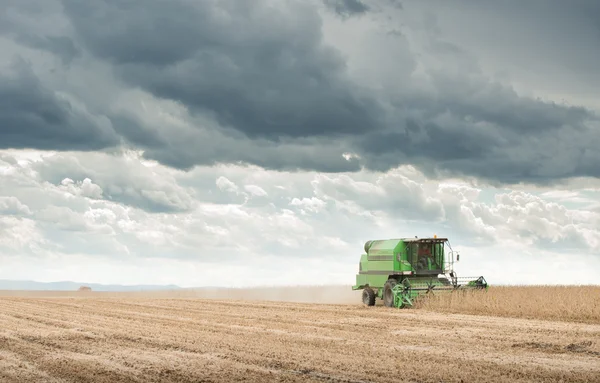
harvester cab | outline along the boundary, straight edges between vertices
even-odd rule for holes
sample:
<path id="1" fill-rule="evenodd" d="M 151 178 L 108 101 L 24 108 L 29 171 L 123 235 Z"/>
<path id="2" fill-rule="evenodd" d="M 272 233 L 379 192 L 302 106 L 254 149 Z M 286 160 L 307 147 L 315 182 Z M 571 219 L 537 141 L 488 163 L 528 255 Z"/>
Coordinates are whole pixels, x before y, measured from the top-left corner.
<path id="1" fill-rule="evenodd" d="M 459 261 L 459 255 L 453 251 L 447 238 L 439 238 L 436 236 L 428 238 L 405 238 L 367 241 L 364 246 L 365 253 L 361 255 L 358 272 L 353 290 L 363 289 L 363 302 L 370 306 L 374 305 L 377 298 L 382 299 L 387 307 L 410 307 L 419 296 L 440 291 L 448 292 L 460 289 L 487 289 L 488 285 L 483 276 L 471 278 L 464 277 L 458 278 L 454 269 L 454 255 Z"/>

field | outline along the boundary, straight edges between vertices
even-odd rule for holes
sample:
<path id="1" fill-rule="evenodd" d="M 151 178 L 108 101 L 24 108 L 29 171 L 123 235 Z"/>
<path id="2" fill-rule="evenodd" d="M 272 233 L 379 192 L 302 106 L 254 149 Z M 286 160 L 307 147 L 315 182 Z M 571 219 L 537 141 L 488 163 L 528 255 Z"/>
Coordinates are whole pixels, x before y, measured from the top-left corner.
<path id="1" fill-rule="evenodd" d="M 132 293 L 66 292 L 0 292 L 0 382 L 189 382 L 266 381 L 289 382 L 466 382 L 477 381 L 512 382 L 600 382 L 600 288 L 570 287 L 491 288 L 486 294 L 467 295 L 459 302 L 452 296 L 426 302 L 419 309 L 399 310 L 379 306 L 363 307 L 359 294 L 344 287 L 299 288 Z"/>

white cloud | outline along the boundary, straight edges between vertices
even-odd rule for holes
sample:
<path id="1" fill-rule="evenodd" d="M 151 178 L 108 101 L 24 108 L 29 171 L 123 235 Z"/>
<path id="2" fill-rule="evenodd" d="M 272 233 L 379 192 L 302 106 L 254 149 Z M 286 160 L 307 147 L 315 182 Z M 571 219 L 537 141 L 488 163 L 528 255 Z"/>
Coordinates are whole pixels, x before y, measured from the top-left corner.
<path id="1" fill-rule="evenodd" d="M 158 166 L 155 162 L 143 160 L 140 152 L 134 151 L 125 151 L 118 156 L 110 156 L 100 153 L 88 153 L 84 155 L 78 155 L 66 152 L 45 156 L 34 162 L 25 162 L 27 167 L 50 185 L 59 185 L 59 190 L 74 195 L 79 195 L 96 199 L 102 198 L 138 207 L 151 211 L 184 211 L 192 209 L 195 199 L 191 189 L 179 185 L 176 180 L 177 172 L 163 166 Z"/>
<path id="2" fill-rule="evenodd" d="M 30 215 L 31 212 L 28 206 L 21 203 L 19 199 L 13 196 L 8 197 L 0 196 L 0 214 L 7 215 Z"/>
<path id="3" fill-rule="evenodd" d="M 173 183 L 160 189 L 166 199 L 170 191 L 182 191 L 187 198 L 186 210 L 152 211 L 139 204 L 110 199 L 104 191 L 110 188 L 108 178 L 104 178 L 102 187 L 92 179 L 75 175 L 104 173 L 106 163 L 118 164 L 121 173 L 132 174 L 134 169 L 149 169 L 141 158 L 106 154 L 63 153 L 58 157 L 32 156 L 28 161 L 10 152 L 2 152 L 0 164 L 5 173 L 0 192 L 0 259 L 27 269 L 30 276 L 43 275 L 43 268 L 54 262 L 52 275 L 66 279 L 80 279 L 84 274 L 89 281 L 129 283 L 176 283 L 192 285 L 217 284 L 237 268 L 253 275 L 241 283 L 352 283 L 363 244 L 368 239 L 438 235 L 449 237 L 454 248 L 462 250 L 461 262 L 457 266 L 461 273 L 483 274 L 494 283 L 540 281 L 579 282 L 579 277 L 562 276 L 563 259 L 572 257 L 573 262 L 597 264 L 600 251 L 600 212 L 567 207 L 556 201 L 557 193 L 496 190 L 453 180 L 431 180 L 411 167 L 402 167 L 386 173 L 325 174 L 276 172 L 232 166 L 204 167 L 185 174 L 154 163 L 143 177 L 130 178 L 129 188 L 143 195 L 135 181 L 160 187 L 166 178 Z M 108 265 L 131 270 L 136 267 L 147 277 L 128 277 L 124 272 L 118 281 Z M 69 265 L 75 258 L 99 266 L 82 274 L 75 273 L 78 268 Z M 72 168 L 73 177 L 63 169 L 58 181 L 54 166 L 79 163 Z M 0 269 L 0 278 L 12 278 L 16 275 L 5 267 Z M 249 197 L 260 197 L 264 202 L 252 204 Z M 160 274 L 161 267 L 170 271 L 171 276 Z M 161 199 L 156 195 L 145 198 Z M 190 270 L 198 270 L 197 277 Z"/>
<path id="4" fill-rule="evenodd" d="M 71 194 L 76 196 L 78 195 L 90 198 L 98 199 L 102 198 L 103 193 L 102 188 L 95 184 L 88 178 L 86 178 L 82 181 L 75 183 L 71 178 L 66 178 L 61 181 L 59 188 L 64 191 Z"/>
<path id="5" fill-rule="evenodd" d="M 43 246 L 47 244 L 47 241 L 37 226 L 35 220 L 27 218 L 23 218 L 12 216 L 0 216 L 0 254 L 17 255 L 24 250 L 34 254 L 40 254 L 43 250 Z"/>
<path id="6" fill-rule="evenodd" d="M 244 188 L 247 191 L 252 195 L 254 196 L 263 197 L 268 195 L 268 193 L 263 189 L 259 186 L 255 185 L 245 185 Z"/>
<path id="7" fill-rule="evenodd" d="M 216 180 L 216 184 L 219 188 L 220 189 L 224 191 L 237 193 L 239 189 L 237 185 L 225 177 L 221 176 Z"/>
<path id="8" fill-rule="evenodd" d="M 326 206 L 326 202 L 316 197 L 306 198 L 299 199 L 294 197 L 289 204 L 293 206 L 299 206 L 301 214 L 307 214 L 308 212 L 317 213 L 323 210 Z"/>

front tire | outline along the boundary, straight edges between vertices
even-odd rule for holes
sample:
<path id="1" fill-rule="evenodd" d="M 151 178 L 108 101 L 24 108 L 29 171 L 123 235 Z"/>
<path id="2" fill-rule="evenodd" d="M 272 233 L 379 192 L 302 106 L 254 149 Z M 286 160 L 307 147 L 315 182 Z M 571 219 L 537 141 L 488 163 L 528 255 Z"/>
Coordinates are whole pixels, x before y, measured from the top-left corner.
<path id="1" fill-rule="evenodd" d="M 364 304 L 368 306 L 374 306 L 376 297 L 375 292 L 369 287 L 367 287 L 363 289 L 362 299 Z"/>
<path id="2" fill-rule="evenodd" d="M 384 285 L 384 290 L 383 295 L 384 305 L 387 307 L 393 307 L 394 305 L 394 295 L 392 290 L 397 283 L 398 283 L 397 280 L 393 279 L 388 279 Z"/>

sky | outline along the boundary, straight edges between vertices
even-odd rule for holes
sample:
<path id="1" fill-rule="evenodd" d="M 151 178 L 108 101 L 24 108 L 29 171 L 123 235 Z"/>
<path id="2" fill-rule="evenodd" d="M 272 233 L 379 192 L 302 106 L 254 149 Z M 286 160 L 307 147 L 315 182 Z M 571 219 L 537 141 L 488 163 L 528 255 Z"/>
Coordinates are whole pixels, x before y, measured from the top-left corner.
<path id="1" fill-rule="evenodd" d="M 600 3 L 594 0 L 471 1 L 327 0 L 96 0 L 4 0 L 0 2 L 0 279 L 59 280 L 129 284 L 176 284 L 183 287 L 324 284 L 353 284 L 366 240 L 434 235 L 447 238 L 462 257 L 455 266 L 458 276 L 484 276 L 491 284 L 597 284 L 600 280 L 600 90 Z"/>

